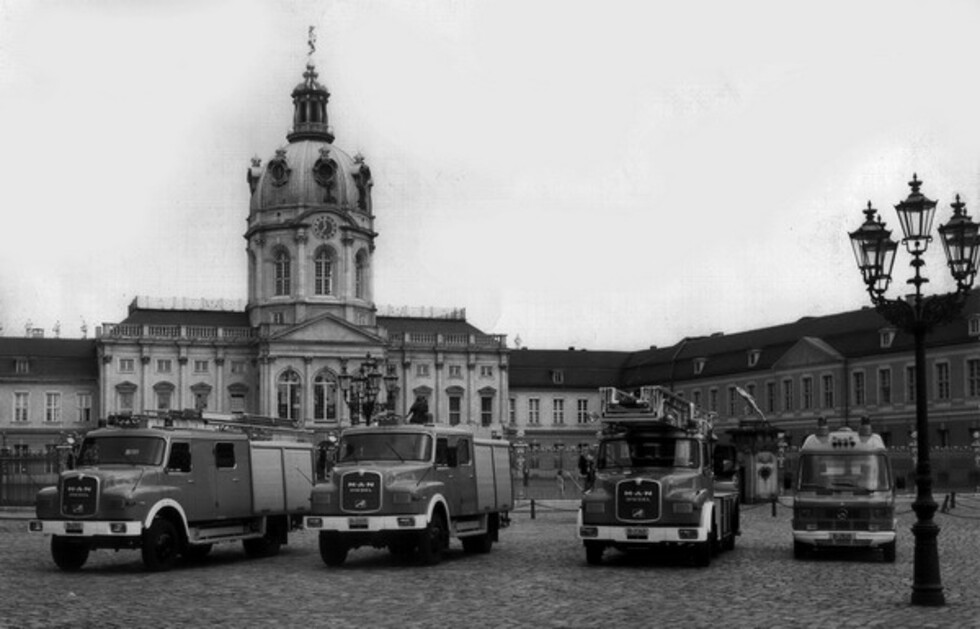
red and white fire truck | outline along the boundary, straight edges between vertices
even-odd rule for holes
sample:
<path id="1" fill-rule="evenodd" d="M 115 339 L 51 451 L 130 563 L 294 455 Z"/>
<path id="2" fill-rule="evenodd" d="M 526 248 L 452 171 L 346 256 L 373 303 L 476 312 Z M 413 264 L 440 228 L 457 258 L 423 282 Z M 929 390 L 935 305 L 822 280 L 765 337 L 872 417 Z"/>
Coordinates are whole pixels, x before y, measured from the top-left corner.
<path id="1" fill-rule="evenodd" d="M 631 395 L 607 386 L 600 389 L 602 430 L 596 460 L 594 486 L 583 495 L 578 518 L 578 536 L 584 543 L 588 564 L 600 564 L 606 547 L 624 551 L 657 547 L 673 547 L 689 550 L 696 565 L 707 566 L 718 551 L 733 549 L 739 530 L 739 498 L 735 473 L 735 451 L 729 446 L 716 446 L 711 417 L 683 398 L 662 387 L 648 386 Z"/>
<path id="2" fill-rule="evenodd" d="M 891 464 L 886 446 L 880 436 L 872 432 L 869 418 L 863 419 L 858 431 L 845 426 L 831 432 L 825 419 L 821 418 L 817 432 L 808 436 L 800 450 L 792 521 L 795 558 L 801 558 L 813 550 L 821 548 L 858 548 L 881 547 L 885 561 L 894 563 L 896 556 L 895 489 Z"/>
<path id="3" fill-rule="evenodd" d="M 55 563 L 63 570 L 78 570 L 85 564 L 92 549 L 140 549 L 146 569 L 157 571 L 170 569 L 181 555 L 188 559 L 202 559 L 217 542 L 241 541 L 248 556 L 276 555 L 290 530 L 302 527 L 302 516 L 309 512 L 309 499 L 314 477 L 314 452 L 308 432 L 280 425 L 273 418 L 211 415 L 189 412 L 109 417 L 108 425 L 88 432 L 81 444 L 73 469 L 62 472 L 57 485 L 42 489 L 36 497 L 36 519 L 29 522 L 29 531 L 51 535 L 51 552 Z"/>

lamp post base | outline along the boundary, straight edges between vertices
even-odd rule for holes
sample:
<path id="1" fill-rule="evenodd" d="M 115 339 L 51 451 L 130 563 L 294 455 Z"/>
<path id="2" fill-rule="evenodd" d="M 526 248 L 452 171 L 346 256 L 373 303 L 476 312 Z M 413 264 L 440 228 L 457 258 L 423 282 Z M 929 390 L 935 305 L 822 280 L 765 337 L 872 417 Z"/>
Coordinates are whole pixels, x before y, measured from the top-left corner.
<path id="1" fill-rule="evenodd" d="M 944 606 L 945 602 L 940 574 L 937 540 L 940 528 L 931 518 L 937 509 L 937 505 L 931 497 L 931 493 L 914 501 L 912 507 L 918 519 L 911 528 L 914 538 L 914 572 L 912 589 L 911 604 L 918 606 Z"/>

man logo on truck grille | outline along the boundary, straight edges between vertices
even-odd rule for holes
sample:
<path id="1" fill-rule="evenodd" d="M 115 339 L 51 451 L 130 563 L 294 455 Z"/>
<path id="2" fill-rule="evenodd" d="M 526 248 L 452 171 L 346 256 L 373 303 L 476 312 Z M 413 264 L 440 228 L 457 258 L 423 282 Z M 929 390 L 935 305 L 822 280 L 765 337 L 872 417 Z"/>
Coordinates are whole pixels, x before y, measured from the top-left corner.
<path id="1" fill-rule="evenodd" d="M 842 508 L 837 511 L 836 517 L 838 521 L 843 521 L 848 519 L 848 511 L 846 508 Z"/>
<path id="2" fill-rule="evenodd" d="M 354 502 L 354 508 L 359 509 L 366 509 L 367 507 L 367 501 L 364 499 L 360 499 Z"/>
<path id="3" fill-rule="evenodd" d="M 632 510 L 632 517 L 637 519 L 642 518 L 645 514 L 645 510 L 641 508 L 637 508 Z"/>

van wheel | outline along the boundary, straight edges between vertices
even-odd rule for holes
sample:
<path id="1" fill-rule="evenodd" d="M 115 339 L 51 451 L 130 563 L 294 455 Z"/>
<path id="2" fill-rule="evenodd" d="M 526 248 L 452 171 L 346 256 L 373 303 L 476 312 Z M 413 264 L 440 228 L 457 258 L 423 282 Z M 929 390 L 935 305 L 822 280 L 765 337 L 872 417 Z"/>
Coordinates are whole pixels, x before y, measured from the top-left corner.
<path id="1" fill-rule="evenodd" d="M 78 571 L 86 562 L 90 552 L 90 546 L 86 543 L 80 543 L 75 540 L 69 540 L 59 536 L 53 536 L 51 542 L 51 553 L 54 561 L 59 568 L 65 571 Z"/>
<path id="2" fill-rule="evenodd" d="M 175 527 L 170 521 L 158 517 L 143 534 L 142 545 L 142 558 L 145 566 L 148 570 L 157 572 L 171 570 L 181 552 L 181 540 Z"/>
<path id="3" fill-rule="evenodd" d="M 319 551 L 322 559 L 327 566 L 335 567 L 340 566 L 345 562 L 349 547 L 340 534 L 333 532 L 329 532 L 321 531 L 319 535 Z"/>
<path id="4" fill-rule="evenodd" d="M 418 543 L 418 557 L 423 565 L 435 565 L 441 561 L 444 549 L 448 546 L 448 531 L 444 516 L 440 513 L 435 513 L 425 529 L 421 531 Z"/>
<path id="5" fill-rule="evenodd" d="M 887 543 L 882 546 L 883 554 L 883 558 L 885 562 L 890 563 L 894 563 L 896 559 L 896 540 L 891 542 Z"/>

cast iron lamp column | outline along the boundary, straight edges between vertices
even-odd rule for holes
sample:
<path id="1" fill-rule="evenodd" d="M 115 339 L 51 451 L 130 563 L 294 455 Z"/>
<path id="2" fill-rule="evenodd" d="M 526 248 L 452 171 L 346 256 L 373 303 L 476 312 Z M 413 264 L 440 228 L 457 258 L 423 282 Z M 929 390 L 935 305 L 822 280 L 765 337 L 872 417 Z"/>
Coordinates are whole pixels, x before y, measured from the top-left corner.
<path id="1" fill-rule="evenodd" d="M 383 377 L 378 368 L 378 361 L 368 354 L 365 361 L 361 363 L 356 373 L 352 375 L 347 372 L 346 361 L 342 362 L 341 373 L 338 377 L 339 384 L 351 414 L 351 420 L 352 426 L 358 424 L 362 416 L 366 425 L 370 425 L 373 416 L 376 399 L 381 387 Z"/>
<path id="2" fill-rule="evenodd" d="M 928 280 L 922 276 L 923 255 L 932 239 L 930 234 L 936 203 L 918 192 L 922 183 L 913 175 L 910 196 L 895 207 L 905 236 L 902 241 L 913 258 L 914 276 L 906 282 L 914 286 L 915 292 L 901 299 L 887 299 L 884 295 L 890 282 L 897 245 L 869 201 L 864 225 L 849 234 L 858 266 L 872 302 L 883 317 L 902 330 L 913 335 L 915 351 L 915 386 L 917 449 L 915 474 L 917 493 L 912 506 L 918 520 L 911 528 L 914 536 L 914 569 L 911 605 L 940 606 L 945 604 L 940 575 L 937 540 L 939 529 L 932 518 L 938 507 L 933 497 L 929 443 L 925 337 L 934 327 L 949 322 L 960 312 L 977 273 L 980 227 L 967 216 L 958 194 L 951 206 L 954 212 L 949 222 L 938 228 L 949 267 L 957 288 L 955 292 L 924 297 L 921 288 Z"/>

